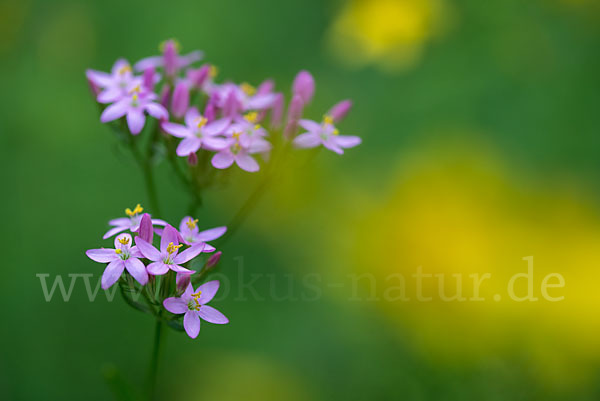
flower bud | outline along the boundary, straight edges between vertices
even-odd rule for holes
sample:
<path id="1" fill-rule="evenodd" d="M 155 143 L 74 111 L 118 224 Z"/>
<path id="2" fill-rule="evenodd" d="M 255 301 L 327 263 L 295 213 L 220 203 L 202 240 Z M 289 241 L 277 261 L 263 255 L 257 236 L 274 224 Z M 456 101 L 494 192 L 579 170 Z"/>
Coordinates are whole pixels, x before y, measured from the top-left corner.
<path id="1" fill-rule="evenodd" d="M 341 121 L 347 114 L 350 110 L 352 106 L 352 100 L 343 100 L 332 107 L 327 114 L 332 117 L 335 122 Z"/>
<path id="2" fill-rule="evenodd" d="M 294 80 L 292 88 L 294 95 L 299 95 L 305 104 L 311 101 L 314 94 L 315 88 L 315 84 L 314 80 L 312 76 L 308 71 L 302 70 L 296 76 Z"/>
<path id="3" fill-rule="evenodd" d="M 193 152 L 188 155 L 188 159 L 187 160 L 189 165 L 194 166 L 198 163 L 198 157 L 196 152 Z"/>
<path id="4" fill-rule="evenodd" d="M 219 251 L 210 256 L 206 264 L 206 270 L 211 269 L 219 263 L 222 253 L 223 252 Z"/>
<path id="5" fill-rule="evenodd" d="M 165 85 L 162 89 L 160 95 L 159 100 L 160 98 L 160 103 L 163 107 L 168 108 L 170 93 L 170 87 L 167 85 Z"/>
<path id="6" fill-rule="evenodd" d="M 143 86 L 149 91 L 153 91 L 154 89 L 155 82 L 156 76 L 155 68 L 154 67 L 150 67 L 146 69 L 145 69 L 143 73 Z"/>
<path id="7" fill-rule="evenodd" d="M 178 294 L 185 292 L 186 288 L 187 288 L 191 281 L 191 274 L 187 274 L 177 273 L 176 278 L 176 289 Z"/>
<path id="8" fill-rule="evenodd" d="M 259 95 L 268 94 L 272 92 L 275 86 L 275 85 L 273 81 L 274 80 L 268 79 L 264 81 L 258 86 L 256 94 Z"/>
<path id="9" fill-rule="evenodd" d="M 204 117 L 207 119 L 207 123 L 214 121 L 216 117 L 216 113 L 214 104 L 210 101 L 209 101 L 206 106 L 204 113 Z"/>
<path id="10" fill-rule="evenodd" d="M 189 104 L 189 90 L 187 84 L 183 82 L 178 83 L 173 92 L 172 98 L 171 109 L 173 114 L 176 118 L 180 118 L 184 116 L 188 108 Z"/>
<path id="11" fill-rule="evenodd" d="M 174 76 L 177 71 L 177 46 L 175 40 L 169 40 L 164 43 L 164 48 L 163 52 L 165 72 L 167 76 Z"/>
<path id="12" fill-rule="evenodd" d="M 140 222 L 139 227 L 137 231 L 139 237 L 147 242 L 151 244 L 153 240 L 153 226 L 151 218 L 148 213 L 144 213 Z"/>
<path id="13" fill-rule="evenodd" d="M 286 125 L 284 132 L 284 137 L 289 139 L 289 138 L 293 137 L 296 132 L 298 121 L 302 116 L 303 109 L 304 103 L 300 95 L 294 95 L 291 101 L 288 111 L 288 117 Z"/>
<path id="14" fill-rule="evenodd" d="M 284 102 L 284 98 L 282 93 L 277 93 L 271 111 L 271 124 L 272 128 L 279 128 L 282 122 Z"/>
<path id="15" fill-rule="evenodd" d="M 187 74 L 188 78 L 195 88 L 201 89 L 204 84 L 210 73 L 210 65 L 207 64 L 197 69 L 190 69 Z"/>
<path id="16" fill-rule="evenodd" d="M 225 101 L 225 103 L 223 107 L 223 113 L 225 117 L 235 117 L 241 108 L 236 98 L 235 94 L 232 90 L 228 95 Z"/>

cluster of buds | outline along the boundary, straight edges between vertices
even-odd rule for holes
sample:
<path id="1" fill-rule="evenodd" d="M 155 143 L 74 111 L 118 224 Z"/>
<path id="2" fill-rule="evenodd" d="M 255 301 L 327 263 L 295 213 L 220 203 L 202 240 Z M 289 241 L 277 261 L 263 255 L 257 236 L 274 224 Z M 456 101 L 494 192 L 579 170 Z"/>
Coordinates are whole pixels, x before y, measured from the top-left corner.
<path id="1" fill-rule="evenodd" d="M 213 323 L 220 324 L 228 323 L 228 319 L 220 312 L 206 304 L 213 298 L 219 287 L 219 281 L 206 282 L 193 290 L 192 279 L 195 274 L 202 276 L 219 262 L 221 253 L 208 243 L 222 236 L 226 231 L 226 227 L 218 227 L 201 232 L 197 226 L 198 220 L 188 216 L 184 217 L 179 226 L 179 230 L 162 220 L 154 219 L 147 213 L 142 214 L 143 209 L 139 204 L 132 210 L 128 208 L 125 211 L 126 217 L 110 220 L 109 225 L 113 226 L 103 237 L 107 239 L 116 235 L 113 248 L 90 249 L 86 252 L 87 256 L 97 262 L 107 264 L 101 280 L 102 289 L 107 289 L 118 282 L 122 289 L 130 293 L 136 291 L 144 295 L 147 305 L 141 309 L 151 312 L 162 319 L 163 309 L 177 316 L 163 318 L 173 323 L 178 321 L 178 315 L 184 314 L 183 327 L 190 337 L 195 338 L 200 331 L 200 319 Z M 203 253 L 212 253 L 198 272 L 192 269 L 194 260 Z M 159 247 L 154 246 L 155 234 L 160 237 Z"/>
<path id="2" fill-rule="evenodd" d="M 87 77 L 97 101 L 104 106 L 100 120 L 105 123 L 123 119 L 132 135 L 137 135 L 143 130 L 148 115 L 158 120 L 162 133 L 181 139 L 174 150 L 178 156 L 187 158 L 192 165 L 198 162 L 200 152 L 211 152 L 210 163 L 216 169 L 226 169 L 235 164 L 245 171 L 255 172 L 261 169 L 256 157 L 260 154 L 265 161 L 273 148 L 273 142 L 291 143 L 298 148 L 313 148 L 321 145 L 341 155 L 344 148 L 353 147 L 361 143 L 360 137 L 340 135 L 335 125 L 345 117 L 352 105 L 349 100 L 342 101 L 331 108 L 319 122 L 303 118 L 304 107 L 312 100 L 315 90 L 315 83 L 311 74 L 306 71 L 299 72 L 292 85 L 292 96 L 285 113 L 285 99 L 283 94 L 275 91 L 273 80 L 266 80 L 256 87 L 246 83 L 216 82 L 217 68 L 210 64 L 205 64 L 195 68 L 194 64 L 202 59 L 203 53 L 199 51 L 180 56 L 178 43 L 172 39 L 161 44 L 162 54 L 141 60 L 131 67 L 128 61 L 121 59 L 115 63 L 110 73 L 88 70 Z"/>

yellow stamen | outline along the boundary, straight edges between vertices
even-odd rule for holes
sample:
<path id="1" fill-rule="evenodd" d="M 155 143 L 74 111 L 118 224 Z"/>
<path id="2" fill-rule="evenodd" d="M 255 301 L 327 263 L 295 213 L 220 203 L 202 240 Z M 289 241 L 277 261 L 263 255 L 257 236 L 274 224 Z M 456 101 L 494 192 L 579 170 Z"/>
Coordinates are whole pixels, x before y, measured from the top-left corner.
<path id="1" fill-rule="evenodd" d="M 210 68 L 209 73 L 211 77 L 211 78 L 215 78 L 218 75 L 219 71 L 217 66 L 211 65 Z"/>
<path id="2" fill-rule="evenodd" d="M 325 115 L 323 118 L 323 124 L 333 124 L 333 117 L 329 116 L 330 115 Z"/>
<path id="3" fill-rule="evenodd" d="M 245 120 L 251 123 L 255 123 L 257 121 L 258 117 L 258 113 L 256 112 L 250 112 L 246 114 L 245 113 L 244 118 Z"/>
<path id="4" fill-rule="evenodd" d="M 170 254 L 174 253 L 175 252 L 180 248 L 182 247 L 182 244 L 178 245 L 174 245 L 173 242 L 170 242 L 167 248 L 167 252 Z"/>
<path id="5" fill-rule="evenodd" d="M 136 93 L 134 93 L 132 97 L 133 102 L 134 101 L 137 101 L 138 99 L 138 94 Z"/>
<path id="6" fill-rule="evenodd" d="M 144 210 L 141 206 L 140 204 L 137 204 L 133 211 L 129 208 L 127 208 L 126 207 L 125 212 L 128 216 L 132 217 L 137 214 L 142 212 Z"/>
<path id="7" fill-rule="evenodd" d="M 339 135 L 339 130 L 338 129 L 334 129 L 333 134 L 334 135 Z"/>
<path id="8" fill-rule="evenodd" d="M 256 92 L 256 88 L 255 88 L 251 85 L 247 83 L 242 83 L 240 86 L 241 89 L 246 95 L 251 96 L 255 94 Z"/>
<path id="9" fill-rule="evenodd" d="M 205 125 L 207 124 L 208 120 L 206 118 L 202 117 L 201 117 L 197 119 L 197 128 L 201 128 Z"/>
<path id="10" fill-rule="evenodd" d="M 192 297 L 197 300 L 198 299 L 199 299 L 201 295 L 201 291 L 199 291 L 190 295 L 192 296 Z"/>
<path id="11" fill-rule="evenodd" d="M 166 45 L 168 41 L 168 40 L 164 41 L 159 44 L 159 50 L 162 54 L 165 51 Z M 179 53 L 180 47 L 181 47 L 179 41 L 175 40 L 176 39 L 171 39 L 172 42 L 174 42 L 176 52 Z"/>
<path id="12" fill-rule="evenodd" d="M 198 219 L 193 220 L 192 218 L 189 218 L 186 224 L 190 230 L 195 228 L 198 221 Z"/>
<path id="13" fill-rule="evenodd" d="M 239 141 L 239 140 L 241 133 L 239 132 L 234 132 L 232 135 L 233 138 Z"/>
<path id="14" fill-rule="evenodd" d="M 261 126 L 260 124 L 256 124 L 254 127 L 255 130 L 258 130 L 262 127 Z"/>
<path id="15" fill-rule="evenodd" d="M 122 250 L 120 249 L 115 249 L 115 253 L 118 255 L 122 254 Z"/>
<path id="16" fill-rule="evenodd" d="M 123 245 L 127 245 L 129 242 L 129 238 L 127 237 L 121 237 L 123 238 L 118 238 L 118 241 Z"/>
<path id="17" fill-rule="evenodd" d="M 118 70 L 118 74 L 122 75 L 128 72 L 131 72 L 131 68 L 128 64 L 123 66 Z"/>
<path id="18" fill-rule="evenodd" d="M 141 89 L 139 84 L 137 85 L 133 88 L 131 89 L 129 93 L 131 94 L 133 93 L 137 93 L 141 92 Z"/>

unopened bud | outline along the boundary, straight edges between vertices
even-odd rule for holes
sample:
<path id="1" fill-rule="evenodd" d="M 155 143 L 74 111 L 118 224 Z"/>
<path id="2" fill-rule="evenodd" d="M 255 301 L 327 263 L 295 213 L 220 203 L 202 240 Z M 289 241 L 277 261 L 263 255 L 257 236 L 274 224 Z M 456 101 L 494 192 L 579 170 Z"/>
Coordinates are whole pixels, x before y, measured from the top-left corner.
<path id="1" fill-rule="evenodd" d="M 206 270 L 211 269 L 219 263 L 222 253 L 223 252 L 219 251 L 210 256 L 206 264 Z"/>

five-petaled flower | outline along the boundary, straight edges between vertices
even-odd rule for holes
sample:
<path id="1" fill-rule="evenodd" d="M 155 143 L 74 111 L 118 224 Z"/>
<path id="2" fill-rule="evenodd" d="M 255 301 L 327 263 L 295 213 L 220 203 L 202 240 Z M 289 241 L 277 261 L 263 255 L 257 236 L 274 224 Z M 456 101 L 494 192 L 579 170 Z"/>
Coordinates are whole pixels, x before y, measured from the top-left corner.
<path id="1" fill-rule="evenodd" d="M 228 318 L 216 309 L 206 304 L 213 299 L 219 287 L 219 281 L 215 280 L 200 285 L 195 291 L 190 283 L 184 293 L 179 297 L 171 297 L 164 300 L 163 305 L 168 311 L 174 314 L 184 314 L 183 325 L 186 332 L 191 338 L 196 338 L 200 330 L 200 319 L 216 324 L 225 324 L 229 323 Z"/>
<path id="2" fill-rule="evenodd" d="M 177 73 L 179 69 L 184 68 L 197 61 L 201 60 L 203 56 L 203 52 L 198 50 L 185 55 L 179 55 L 179 43 L 174 40 L 167 40 L 160 45 L 162 55 L 145 58 L 137 62 L 134 67 L 138 71 L 144 71 L 149 68 L 163 67 L 167 76 L 173 76 Z"/>
<path id="3" fill-rule="evenodd" d="M 100 263 L 108 263 L 108 264 L 102 276 L 101 283 L 102 288 L 106 289 L 112 286 L 120 277 L 125 269 L 142 285 L 146 284 L 148 280 L 148 275 L 145 266 L 139 259 L 142 256 L 136 246 L 131 247 L 132 241 L 131 234 L 124 233 L 117 236 L 114 241 L 115 249 L 108 249 L 104 248 L 88 250 L 85 254 L 91 259 Z"/>
<path id="4" fill-rule="evenodd" d="M 186 215 L 181 221 L 179 231 L 185 243 L 189 245 L 211 241 L 221 237 L 226 231 L 227 227 L 223 226 L 201 231 L 200 232 L 197 224 L 198 220 Z M 216 249 L 207 243 L 203 251 L 204 252 L 212 252 Z"/>
<path id="5" fill-rule="evenodd" d="M 182 156 L 187 156 L 191 153 L 197 152 L 201 147 L 205 149 L 214 151 L 223 149 L 228 146 L 227 140 L 218 135 L 223 134 L 229 123 L 230 119 L 222 119 L 210 122 L 198 112 L 197 108 L 193 107 L 187 111 L 185 118 L 185 125 L 168 122 L 162 124 L 163 130 L 176 137 L 184 138 L 179 144 L 176 150 L 177 155 Z"/>
<path id="6" fill-rule="evenodd" d="M 153 117 L 160 120 L 168 118 L 168 112 L 161 104 L 154 102 L 158 97 L 155 93 L 147 91 L 142 85 L 137 85 L 129 91 L 127 95 L 109 106 L 103 111 L 100 118 L 103 123 L 109 122 L 120 118 L 126 116 L 128 127 L 132 134 L 136 135 L 141 132 L 145 124 L 146 118 L 145 111 Z"/>
<path id="7" fill-rule="evenodd" d="M 164 275 L 170 270 L 177 272 L 175 273 L 192 274 L 196 272 L 185 268 L 179 265 L 187 262 L 200 254 L 205 246 L 204 243 L 195 244 L 179 254 L 179 249 L 184 245 L 179 243 L 179 239 L 180 235 L 174 227 L 167 225 L 162 233 L 160 246 L 160 250 L 156 249 L 153 245 L 138 236 L 135 240 L 137 246 L 143 256 L 153 262 L 147 266 L 148 273 L 152 275 Z"/>
<path id="8" fill-rule="evenodd" d="M 211 162 L 214 167 L 220 169 L 225 169 L 231 166 L 234 162 L 242 169 L 249 172 L 255 172 L 259 170 L 259 163 L 250 155 L 257 153 L 268 153 L 271 149 L 271 144 L 263 138 L 263 134 L 264 130 L 259 126 L 255 125 L 248 127 L 248 121 L 233 124 L 226 134 L 231 137 L 228 140 L 228 146 L 214 155 Z"/>
<path id="9" fill-rule="evenodd" d="M 115 62 L 110 74 L 105 72 L 88 69 L 86 73 L 87 78 L 93 83 L 103 90 L 97 95 L 97 101 L 101 103 L 110 103 L 118 101 L 127 96 L 132 89 L 142 84 L 142 77 L 134 76 L 129 62 L 123 59 L 120 59 Z"/>
<path id="10" fill-rule="evenodd" d="M 128 217 L 113 219 L 109 221 L 109 225 L 115 226 L 104 234 L 103 239 L 106 239 L 112 236 L 125 230 L 129 230 L 131 232 L 137 232 L 140 226 L 140 223 L 142 219 L 142 213 L 144 209 L 138 203 L 133 210 L 129 209 L 130 208 L 125 209 L 125 213 Z M 168 224 L 164 221 L 159 219 L 152 219 L 151 221 L 153 225 L 157 225 L 164 226 Z"/>
<path id="11" fill-rule="evenodd" d="M 344 154 L 343 148 L 350 148 L 361 144 L 361 139 L 356 136 L 347 136 L 339 135 L 339 131 L 333 124 L 333 117 L 326 115 L 322 123 L 320 124 L 314 121 L 304 119 L 299 121 L 299 125 L 308 131 L 301 134 L 296 137 L 293 142 L 298 148 L 312 148 L 320 145 L 339 154 Z"/>

